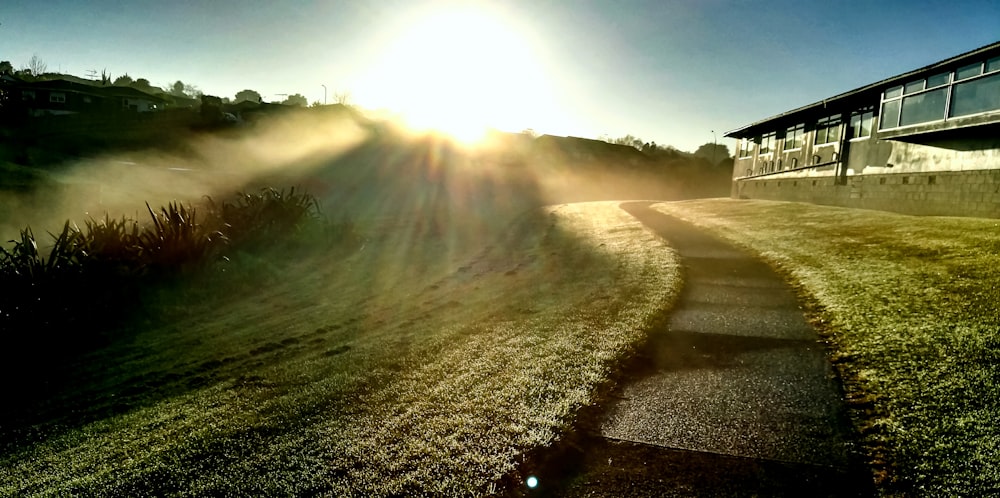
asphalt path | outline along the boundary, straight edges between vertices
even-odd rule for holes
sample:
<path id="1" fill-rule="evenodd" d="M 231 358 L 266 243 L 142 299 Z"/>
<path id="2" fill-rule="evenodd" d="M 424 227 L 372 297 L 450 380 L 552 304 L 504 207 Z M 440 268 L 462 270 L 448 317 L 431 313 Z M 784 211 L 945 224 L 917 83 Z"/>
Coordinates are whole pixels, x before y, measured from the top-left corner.
<path id="1" fill-rule="evenodd" d="M 821 341 L 808 322 L 793 290 L 769 266 L 751 255 L 684 222 L 650 208 L 648 203 L 627 203 L 620 206 L 666 240 L 680 254 L 685 277 L 682 293 L 659 327 L 652 332 L 648 344 L 605 405 L 583 422 L 580 433 L 558 452 L 558 465 L 548 465 L 550 480 L 540 477 L 533 494 L 556 496 L 620 497 L 719 496 L 872 496 L 869 473 L 852 452 L 852 433 L 840 387 Z"/>

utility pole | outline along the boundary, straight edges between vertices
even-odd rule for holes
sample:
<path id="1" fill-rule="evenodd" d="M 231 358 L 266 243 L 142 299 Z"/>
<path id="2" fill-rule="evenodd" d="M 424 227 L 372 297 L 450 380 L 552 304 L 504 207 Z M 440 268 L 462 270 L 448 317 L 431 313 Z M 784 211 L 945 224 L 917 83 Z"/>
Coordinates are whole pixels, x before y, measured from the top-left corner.
<path id="1" fill-rule="evenodd" d="M 323 102 L 325 106 L 327 103 L 327 88 L 325 84 L 321 84 L 324 90 L 324 97 Z"/>
<path id="2" fill-rule="evenodd" d="M 712 161 L 712 163 L 713 168 L 716 164 L 715 160 L 717 148 L 717 143 L 716 134 L 714 130 L 711 130 L 713 137 Z"/>

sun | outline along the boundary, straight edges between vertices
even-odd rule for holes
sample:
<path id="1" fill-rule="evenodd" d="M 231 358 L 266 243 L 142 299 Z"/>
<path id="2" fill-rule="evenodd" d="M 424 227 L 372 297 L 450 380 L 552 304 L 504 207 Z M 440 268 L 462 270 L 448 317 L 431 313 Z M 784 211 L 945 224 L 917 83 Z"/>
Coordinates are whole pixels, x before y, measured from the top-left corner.
<path id="1" fill-rule="evenodd" d="M 546 79 L 527 39 L 499 16 L 486 11 L 466 8 L 446 10 L 428 13 L 393 39 L 379 61 L 373 77 L 366 84 L 385 106 L 401 114 L 408 124 L 415 128 L 442 131 L 466 142 L 481 138 L 489 128 L 517 130 L 532 126 L 528 120 L 548 106 Z"/>

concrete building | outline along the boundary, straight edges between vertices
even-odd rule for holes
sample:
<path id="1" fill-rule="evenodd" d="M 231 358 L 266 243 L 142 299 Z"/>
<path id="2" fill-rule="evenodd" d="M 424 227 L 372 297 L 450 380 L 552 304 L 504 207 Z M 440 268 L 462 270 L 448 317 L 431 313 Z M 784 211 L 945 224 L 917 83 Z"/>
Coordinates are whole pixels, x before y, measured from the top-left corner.
<path id="1" fill-rule="evenodd" d="M 728 131 L 725 136 L 737 139 L 732 188 L 732 197 L 797 201 L 902 212 L 912 214 L 1000 217 L 1000 41 L 921 68 L 868 85 Z"/>

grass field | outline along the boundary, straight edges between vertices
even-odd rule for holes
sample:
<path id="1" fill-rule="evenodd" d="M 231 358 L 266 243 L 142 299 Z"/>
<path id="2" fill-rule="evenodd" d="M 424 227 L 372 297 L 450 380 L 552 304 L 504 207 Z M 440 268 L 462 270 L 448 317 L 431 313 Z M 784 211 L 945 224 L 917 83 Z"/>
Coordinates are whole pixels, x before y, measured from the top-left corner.
<path id="1" fill-rule="evenodd" d="M 918 496 L 982 496 L 1000 493 L 1000 306 L 1000 220 L 912 216 L 793 203 L 715 199 L 655 205 L 657 209 L 690 221 L 757 253 L 789 275 L 819 305 L 814 319 L 831 341 L 862 434 L 884 494 Z"/>
<path id="2" fill-rule="evenodd" d="M 644 339 L 644 331 L 676 295 L 680 280 L 674 252 L 612 202 L 555 206 L 526 213 L 510 226 L 477 244 L 448 244 L 448 238 L 421 234 L 414 220 L 402 219 L 374 234 L 361 249 L 346 257 L 321 257 L 281 264 L 263 260 L 242 262 L 255 267 L 255 287 L 214 298 L 210 288 L 169 300 L 174 308 L 160 310 L 132 336 L 65 367 L 66 383 L 39 388 L 38 396 L 13 409 L 27 414 L 7 425 L 0 451 L 0 496 L 142 496 L 150 494 L 182 496 L 301 496 L 480 495 L 500 492 L 505 477 L 532 470 L 521 465 L 526 453 L 552 444 L 620 364 Z"/>

